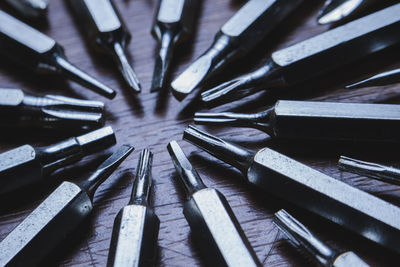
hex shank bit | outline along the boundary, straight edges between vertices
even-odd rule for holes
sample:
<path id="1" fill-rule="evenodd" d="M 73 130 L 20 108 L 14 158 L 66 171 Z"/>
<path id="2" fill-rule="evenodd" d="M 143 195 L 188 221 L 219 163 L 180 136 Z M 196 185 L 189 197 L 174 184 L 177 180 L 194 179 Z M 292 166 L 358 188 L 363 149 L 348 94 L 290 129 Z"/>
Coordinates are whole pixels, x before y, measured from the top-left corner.
<path id="1" fill-rule="evenodd" d="M 52 145 L 43 147 L 34 147 L 30 145 L 24 145 L 0 154 L 0 195 L 39 182 L 56 170 L 80 160 L 85 156 L 104 149 L 113 145 L 116 143 L 114 132 L 111 127 L 105 127 L 77 137 L 73 137 Z"/>
<path id="2" fill-rule="evenodd" d="M 38 18 L 45 15 L 47 12 L 48 8 L 49 0 L 5 0 L 6 2 L 14 8 L 21 14 L 26 17 L 31 18 Z"/>
<path id="3" fill-rule="evenodd" d="M 324 174 L 280 153 L 268 148 L 264 148 L 258 151 L 251 151 L 237 145 L 228 142 L 190 126 L 184 133 L 184 139 L 192 143 L 216 157 L 237 168 L 244 174 L 247 181 L 268 193 L 274 194 L 290 202 L 314 213 L 383 246 L 384 246 L 400 254 L 400 212 L 400 208 L 383 200 Z"/>
<path id="4" fill-rule="evenodd" d="M 273 137 L 291 139 L 334 140 L 368 141 L 383 142 L 400 142 L 400 106 L 388 104 L 373 104 L 343 103 L 308 101 L 292 101 L 280 100 L 273 107 L 261 112 L 253 114 L 233 113 L 228 112 L 220 113 L 196 113 L 194 120 L 196 124 L 215 125 L 256 128 L 267 133 Z"/>
<path id="5" fill-rule="evenodd" d="M 227 22 L 225 23 L 215 37 L 213 44 L 193 63 L 177 78 L 171 83 L 173 95 L 179 100 L 183 99 L 206 80 L 213 75 L 224 68 L 233 61 L 243 57 L 255 48 L 264 38 L 269 33 L 295 9 L 304 0 L 250 0 Z"/>
<path id="6" fill-rule="evenodd" d="M 107 266 L 124 267 L 155 266 L 157 247 L 157 242 L 160 222 L 157 216 L 149 205 L 149 196 L 152 183 L 151 171 L 153 154 L 146 149 L 141 152 L 136 175 L 132 190 L 132 194 L 128 205 L 121 209 L 116 218 L 114 223 Z"/>
<path id="7" fill-rule="evenodd" d="M 131 146 L 121 146 L 114 154 L 101 164 L 95 172 L 90 177 L 82 179 L 76 182 L 63 182 L 27 217 L 4 239 L 0 242 L 0 266 L 35 266 L 64 239 L 75 230 L 78 225 L 86 218 L 90 215 L 93 209 L 93 197 L 96 190 L 114 171 L 133 150 Z"/>
<path id="8" fill-rule="evenodd" d="M 226 199 L 220 192 L 214 189 L 206 187 L 197 172 L 192 166 L 179 146 L 175 141 L 171 141 L 167 148 L 188 198 L 184 205 L 184 215 L 190 225 L 192 233 L 198 244 L 205 259 L 210 266 L 262 266 L 246 237 L 240 225 Z"/>
<path id="9" fill-rule="evenodd" d="M 366 79 L 346 86 L 346 88 L 351 89 L 367 87 L 378 86 L 383 86 L 395 83 L 399 83 L 400 81 L 400 68 L 396 69 L 395 69 L 381 73 L 375 75 Z"/>
<path id="10" fill-rule="evenodd" d="M 317 262 L 322 266 L 331 267 L 366 267 L 370 266 L 367 264 L 353 252 L 349 251 L 341 253 L 321 241 L 304 225 L 297 220 L 286 211 L 283 209 L 275 213 L 274 219 L 274 223 L 280 230 L 286 234 L 292 243 L 306 251 Z"/>
<path id="11" fill-rule="evenodd" d="M 282 87 L 288 87 L 309 80 L 314 77 L 331 71 L 389 47 L 396 45 L 400 42 L 400 36 L 398 33 L 400 30 L 400 4 L 399 3 L 369 15 L 330 30 L 311 38 L 288 47 L 274 52 L 264 65 L 257 69 L 202 93 L 201 97 L 204 104 L 209 105 L 216 105 L 223 104 L 227 102 L 237 100 L 262 90 L 275 90 Z"/>
<path id="12" fill-rule="evenodd" d="M 26 24 L 20 21 L 0 10 L 0 54 L 21 65 L 27 67 L 37 73 L 50 74 L 60 74 L 88 88 L 97 93 L 109 98 L 115 97 L 116 92 L 112 89 L 101 83 L 78 68 L 70 63 L 65 56 L 63 48 L 56 41 Z"/>

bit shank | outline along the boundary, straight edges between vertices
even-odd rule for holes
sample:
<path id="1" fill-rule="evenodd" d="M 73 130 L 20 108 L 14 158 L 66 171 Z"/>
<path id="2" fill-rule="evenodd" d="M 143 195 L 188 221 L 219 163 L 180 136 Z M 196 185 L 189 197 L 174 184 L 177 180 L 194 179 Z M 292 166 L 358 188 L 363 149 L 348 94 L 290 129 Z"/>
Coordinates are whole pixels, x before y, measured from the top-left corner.
<path id="1" fill-rule="evenodd" d="M 89 216 L 93 209 L 93 194 L 97 187 L 107 178 L 108 178 L 124 159 L 132 152 L 133 148 L 124 145 L 99 167 L 93 175 L 76 183 L 64 181 L 48 197 L 5 238 L 0 242 L 0 266 L 35 266 L 48 254 L 64 239 L 75 230 L 82 221 Z"/>
<path id="2" fill-rule="evenodd" d="M 47 12 L 48 8 L 49 0 L 4 0 L 21 14 L 26 17 L 31 18 L 38 18 L 44 16 Z"/>
<path id="3" fill-rule="evenodd" d="M 347 86 L 346 87 L 346 88 L 351 89 L 376 86 L 383 86 L 395 83 L 399 83 L 400 81 L 400 68 L 378 74 L 366 79 Z"/>
<path id="4" fill-rule="evenodd" d="M 247 181 L 268 193 L 271 193 L 331 221 L 368 239 L 399 253 L 400 224 L 398 220 L 400 213 L 400 208 L 383 200 L 326 175 L 267 147 L 255 152 L 248 151 L 247 156 L 247 165 L 243 165 L 243 155 L 232 151 L 247 151 L 243 148 L 201 131 L 193 127 L 185 130 L 184 139 L 192 143 L 216 157 L 241 170 Z"/>

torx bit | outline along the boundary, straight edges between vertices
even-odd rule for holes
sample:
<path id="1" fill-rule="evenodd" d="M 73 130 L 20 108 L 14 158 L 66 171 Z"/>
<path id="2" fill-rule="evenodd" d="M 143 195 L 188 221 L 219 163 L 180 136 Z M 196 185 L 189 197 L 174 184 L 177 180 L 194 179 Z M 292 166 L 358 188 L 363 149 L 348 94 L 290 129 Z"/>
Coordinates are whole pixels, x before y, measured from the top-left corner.
<path id="1" fill-rule="evenodd" d="M 177 78 L 171 83 L 173 95 L 179 100 L 182 100 L 189 94 L 204 82 L 204 81 L 224 68 L 233 61 L 243 57 L 255 48 L 264 38 L 269 33 L 295 9 L 304 0 L 250 0 L 227 22 L 225 23 L 215 37 L 213 44 L 193 63 Z"/>
<path id="2" fill-rule="evenodd" d="M 324 140 L 372 141 L 377 142 L 400 142 L 400 106 L 392 104 L 339 103 L 335 102 L 299 101 L 294 101 L 280 100 L 272 107 L 264 111 L 254 114 L 232 113 L 228 112 L 220 113 L 196 113 L 194 118 L 195 124 L 216 125 L 256 128 L 267 133 L 272 137 L 291 139 Z"/>
<path id="3" fill-rule="evenodd" d="M 49 0 L 6 0 L 6 2 L 14 8 L 20 13 L 24 16 L 30 18 L 38 18 L 44 16 L 47 12 L 48 8 Z"/>
<path id="4" fill-rule="evenodd" d="M 113 145 L 116 143 L 114 132 L 111 127 L 105 127 L 77 137 L 73 137 L 60 142 L 53 145 L 41 147 L 34 147 L 30 145 L 24 145 L 0 154 L 0 195 L 41 181 L 56 170 L 78 161 L 87 155 L 100 151 Z"/>
<path id="5" fill-rule="evenodd" d="M 19 64 L 29 68 L 37 73 L 52 74 L 61 74 L 101 95 L 111 99 L 115 97 L 116 92 L 79 69 L 70 63 L 65 56 L 63 48 L 56 41 L 17 19 L 0 10 L 0 54 Z"/>
<path id="6" fill-rule="evenodd" d="M 349 172 L 365 176 L 391 184 L 400 185 L 400 169 L 395 168 L 390 166 L 383 165 L 371 162 L 363 161 L 344 156 L 341 156 L 338 163 L 339 169 Z"/>
<path id="7" fill-rule="evenodd" d="M 175 46 L 189 38 L 193 31 L 195 22 L 199 8 L 200 0 L 159 0 L 159 2 L 152 28 L 152 34 L 159 42 L 160 48 L 156 59 L 152 81 L 151 92 L 155 92 L 165 87 L 167 76 L 169 72 L 170 64 Z"/>
<path id="8" fill-rule="evenodd" d="M 50 95 L 38 96 L 26 93 L 20 89 L 4 89 L 0 88 L 0 125 L 6 127 L 36 127 L 65 130 L 78 129 L 82 130 L 100 126 L 104 124 L 104 120 L 103 116 L 104 106 L 103 102 L 83 100 L 56 95 Z"/>
<path id="9" fill-rule="evenodd" d="M 297 220 L 286 211 L 283 209 L 275 213 L 274 219 L 274 223 L 292 242 L 297 247 L 299 247 L 307 252 L 317 262 L 322 266 L 331 267 L 367 267 L 370 266 L 366 263 L 353 252 L 349 251 L 342 253 L 330 247 L 317 238 L 307 227 Z"/>
<path id="10" fill-rule="evenodd" d="M 221 160 L 240 170 L 247 181 L 263 190 L 267 193 L 271 193 L 337 224 L 383 246 L 384 246 L 400 254 L 400 208 L 379 198 L 326 175 L 318 171 L 269 148 L 263 148 L 257 151 L 252 151 L 199 130 L 190 126 L 184 133 L 184 139 L 190 142 Z"/>
<path id="11" fill-rule="evenodd" d="M 204 105 L 214 105 L 223 104 L 227 102 L 237 100 L 262 90 L 271 90 L 283 87 L 287 87 L 309 80 L 314 77 L 323 74 L 399 43 L 400 37 L 398 33 L 400 30 L 400 5 L 399 3 L 339 27 L 333 29 L 296 44 L 272 53 L 271 57 L 267 60 L 266 64 L 252 72 L 245 74 L 202 93 L 201 97 Z"/>
<path id="12" fill-rule="evenodd" d="M 89 177 L 74 182 L 64 181 L 29 215 L 10 233 L 0 242 L 0 266 L 35 266 L 62 241 L 78 227 L 80 223 L 90 215 L 93 209 L 93 196 L 98 187 L 110 176 L 129 154 L 133 151 L 132 147 L 124 145 L 99 166 L 97 170 Z"/>
<path id="13" fill-rule="evenodd" d="M 167 148 L 184 189 L 187 196 L 187 200 L 184 205 L 183 213 L 191 228 L 191 231 L 198 244 L 201 251 L 209 266 L 262 266 L 259 261 L 226 199 L 220 192 L 214 189 L 206 187 L 196 170 L 193 167 L 175 140 L 169 143 Z"/>
<path id="14" fill-rule="evenodd" d="M 366 79 L 347 86 L 346 87 L 346 88 L 351 89 L 376 86 L 383 86 L 395 83 L 399 83 L 400 81 L 400 68 L 392 70 L 388 71 L 387 71 L 373 76 Z"/>
<path id="15" fill-rule="evenodd" d="M 122 267 L 154 266 L 156 262 L 157 242 L 160 222 L 157 216 L 149 205 L 149 198 L 152 181 L 151 171 L 153 154 L 146 149 L 141 152 L 136 175 L 132 190 L 132 194 L 128 205 L 121 209 L 116 218 L 114 223 L 107 266 Z"/>
<path id="16" fill-rule="evenodd" d="M 136 74 L 131 66 L 125 53 L 126 47 L 132 38 L 122 19 L 114 3 L 110 0 L 68 0 L 78 19 L 80 24 L 84 27 L 84 32 L 87 36 L 90 44 L 100 52 L 111 55 L 115 61 L 126 82 L 133 91 L 133 92 L 137 93 L 141 91 L 141 86 Z"/>

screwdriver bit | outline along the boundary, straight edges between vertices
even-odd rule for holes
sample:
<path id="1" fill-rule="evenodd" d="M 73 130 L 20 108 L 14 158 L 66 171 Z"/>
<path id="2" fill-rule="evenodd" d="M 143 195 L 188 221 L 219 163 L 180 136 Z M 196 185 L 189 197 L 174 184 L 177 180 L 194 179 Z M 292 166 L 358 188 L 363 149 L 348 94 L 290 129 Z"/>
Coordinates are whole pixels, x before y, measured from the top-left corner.
<path id="1" fill-rule="evenodd" d="M 68 61 L 64 53 L 64 49 L 56 41 L 40 32 L 28 25 L 20 21 L 0 10 L 0 54 L 19 64 L 29 68 L 37 73 L 50 74 L 60 74 L 86 87 L 99 94 L 111 99 L 115 97 L 116 92 L 112 89 L 101 83 L 73 65 Z"/>
<path id="2" fill-rule="evenodd" d="M 346 87 L 346 88 L 351 89 L 367 87 L 378 86 L 383 86 L 395 83 L 399 83 L 400 81 L 400 68 L 392 70 L 388 71 L 387 71 L 373 76 L 366 79 L 347 86 Z"/>
<path id="3" fill-rule="evenodd" d="M 268 148 L 263 148 L 257 151 L 252 151 L 199 130 L 190 126 L 184 133 L 184 139 L 190 142 L 214 156 L 240 170 L 248 182 L 256 186 L 267 193 L 271 193 L 283 199 L 322 217 L 400 254 L 400 208 L 381 199 L 322 173 L 280 153 Z"/>
<path id="4" fill-rule="evenodd" d="M 114 132 L 111 127 L 105 127 L 77 137 L 73 137 L 52 145 L 43 147 L 34 147 L 30 145 L 24 145 L 0 154 L 0 195 L 36 183 L 38 183 L 55 171 L 65 166 L 78 161 L 85 156 L 104 149 L 113 145 L 116 143 Z"/>
<path id="5" fill-rule="evenodd" d="M 127 145 L 121 147 L 112 155 L 98 167 L 98 168 L 90 177 L 79 180 L 75 182 L 64 181 L 29 215 L 10 233 L 0 242 L 0 266 L 35 266 L 49 254 L 54 248 L 57 245 L 77 228 L 80 223 L 90 215 L 93 209 L 93 197 L 96 190 L 115 170 L 134 149 Z"/>
<path id="6" fill-rule="evenodd" d="M 0 88 L 0 125 L 7 127 L 11 126 L 16 127 L 35 127 L 65 130 L 76 129 L 87 129 L 100 126 L 104 124 L 103 111 L 104 113 L 104 103 L 97 101 L 92 101 L 82 100 L 56 95 L 50 95 L 38 96 L 27 93 L 19 89 L 4 89 Z"/>
<path id="7" fill-rule="evenodd" d="M 227 102 L 237 100 L 262 90 L 268 90 L 291 86 L 295 84 L 309 80 L 314 77 L 328 72 L 394 45 L 400 43 L 400 36 L 398 33 L 400 30 L 400 4 L 399 3 L 339 27 L 333 29 L 301 42 L 283 49 L 273 52 L 271 56 L 264 65 L 252 72 L 245 74 L 202 93 L 201 97 L 203 104 L 211 106 L 227 103 Z"/>
<path id="8" fill-rule="evenodd" d="M 84 34 L 87 35 L 90 44 L 100 52 L 110 55 L 118 65 L 119 70 L 122 74 L 126 82 L 133 91 L 133 92 L 137 93 L 141 91 L 141 86 L 136 74 L 131 66 L 125 53 L 126 47 L 132 38 L 126 27 L 114 3 L 110 0 L 68 0 L 77 17 L 79 22 L 84 27 Z"/>
<path id="9" fill-rule="evenodd" d="M 396 168 L 389 166 L 379 164 L 370 162 L 364 161 L 359 160 L 344 156 L 341 156 L 338 163 L 339 169 L 357 174 L 362 175 L 391 184 L 400 185 L 400 170 Z"/>
<path id="10" fill-rule="evenodd" d="M 176 141 L 171 141 L 167 148 L 184 189 L 187 196 L 187 200 L 184 205 L 183 213 L 191 228 L 192 234 L 198 244 L 201 251 L 209 266 L 262 266 L 259 261 L 226 199 L 219 191 L 205 186 L 199 175 L 188 160 Z"/>
<path id="11" fill-rule="evenodd" d="M 136 175 L 132 190 L 132 194 L 128 205 L 120 211 L 115 219 L 108 258 L 107 266 L 124 267 L 155 266 L 157 247 L 157 242 L 160 222 L 158 217 L 149 206 L 149 198 L 152 181 L 152 177 L 151 173 L 153 154 L 146 149 L 141 152 Z"/>
<path id="12" fill-rule="evenodd" d="M 232 113 L 228 112 L 220 113 L 196 113 L 194 118 L 195 124 L 216 125 L 256 128 L 267 133 L 272 137 L 291 139 L 336 140 L 366 141 L 385 142 L 400 142 L 400 106 L 392 104 L 371 104 L 305 101 L 292 101 L 280 100 L 272 107 L 264 111 L 254 114 Z"/>
<path id="13" fill-rule="evenodd" d="M 151 88 L 151 92 L 157 91 L 165 87 L 166 79 L 169 72 L 170 64 L 175 46 L 189 38 L 194 29 L 194 25 L 197 13 L 199 9 L 200 0 L 159 0 L 159 3 L 152 27 L 152 34 L 158 41 L 160 46 L 157 58 L 156 59 Z"/>
<path id="14" fill-rule="evenodd" d="M 304 0 L 250 0 L 227 22 L 225 23 L 216 35 L 213 44 L 193 63 L 177 78 L 171 84 L 174 96 L 180 101 L 184 98 L 211 76 L 224 68 L 233 61 L 243 57 L 255 48 L 264 38 L 269 33 L 295 9 Z"/>
<path id="15" fill-rule="evenodd" d="M 349 251 L 341 253 L 321 241 L 304 225 L 297 220 L 286 211 L 283 209 L 275 213 L 274 219 L 274 223 L 281 231 L 285 233 L 295 246 L 303 249 L 312 256 L 314 260 L 322 266 L 331 267 L 365 267 L 369 266 L 353 252 Z"/>
<path id="16" fill-rule="evenodd" d="M 30 18 L 36 18 L 44 16 L 47 12 L 48 8 L 49 0 L 6 0 L 6 2 L 24 16 Z"/>

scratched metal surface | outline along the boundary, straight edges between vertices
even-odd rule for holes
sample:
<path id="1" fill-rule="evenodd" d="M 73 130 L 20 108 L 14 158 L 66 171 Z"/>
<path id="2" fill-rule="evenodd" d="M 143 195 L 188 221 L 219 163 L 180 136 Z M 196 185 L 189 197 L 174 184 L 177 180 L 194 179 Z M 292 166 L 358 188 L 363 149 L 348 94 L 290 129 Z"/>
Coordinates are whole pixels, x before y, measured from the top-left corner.
<path id="1" fill-rule="evenodd" d="M 95 211 L 92 217 L 86 222 L 44 262 L 43 266 L 104 266 L 106 262 L 113 221 L 118 211 L 127 203 L 140 149 L 148 147 L 155 153 L 153 175 L 154 179 L 153 202 L 161 222 L 158 266 L 203 266 L 191 237 L 189 227 L 182 214 L 183 195 L 179 185 L 174 180 L 174 170 L 165 146 L 171 139 L 181 140 L 183 130 L 192 120 L 193 105 L 183 109 L 194 97 L 187 99 L 181 104 L 170 95 L 149 94 L 149 90 L 153 68 L 156 43 L 149 33 L 156 0 L 115 1 L 133 37 L 129 50 L 133 60 L 133 64 L 144 87 L 143 93 L 136 98 L 131 97 L 124 88 L 124 84 L 111 60 L 90 50 L 77 27 L 65 1 L 52 0 L 50 6 L 48 23 L 33 23 L 36 27 L 58 40 L 64 46 L 69 60 L 120 92 L 111 102 L 74 84 L 65 82 L 60 79 L 33 75 L 9 62 L 0 59 L 0 87 L 19 87 L 31 92 L 44 93 L 55 93 L 106 101 L 108 122 L 115 129 L 119 144 L 130 143 L 137 149 L 109 180 L 100 187 L 95 197 Z M 272 214 L 280 208 L 287 208 L 331 245 L 341 250 L 352 249 L 373 266 L 393 266 L 397 256 L 329 223 L 242 183 L 240 174 L 224 164 L 215 165 L 215 160 L 187 143 L 180 141 L 184 149 L 208 186 L 217 188 L 226 196 L 253 247 L 264 266 L 310 266 L 309 260 L 288 244 L 272 223 Z M 269 139 L 265 134 L 255 130 L 244 129 L 214 128 L 208 127 L 209 131 L 252 148 L 259 148 L 268 145 L 338 179 L 399 205 L 400 191 L 397 187 L 339 171 L 335 165 L 340 154 L 392 164 L 398 163 L 398 145 L 364 145 L 302 142 L 298 143 L 287 143 Z M 348 82 L 354 81 L 366 75 L 394 67 L 400 58 L 397 48 L 373 56 L 311 82 L 297 86 L 289 93 L 285 93 L 282 98 L 333 100 L 348 102 L 373 102 L 398 103 L 400 94 L 400 85 L 349 91 L 341 88 Z M 309 0 L 285 23 L 260 45 L 252 55 L 240 62 L 240 69 L 232 68 L 217 77 L 222 81 L 241 71 L 245 71 L 262 62 L 262 58 L 274 49 L 286 46 L 326 30 L 328 26 L 318 26 L 315 21 L 315 15 L 323 3 L 319 0 Z M 50 178 L 46 186 L 27 189 L 22 195 L 1 200 L 0 209 L 0 239 L 4 238 L 39 202 L 60 180 L 84 176 L 98 164 L 101 153 L 84 159 L 73 168 L 69 167 Z M 196 36 L 184 45 L 178 48 L 174 62 L 173 78 L 179 73 L 211 43 L 215 32 L 246 1 L 216 0 L 204 0 Z M 44 145 L 60 139 L 55 132 L 25 131 L 4 131 L 0 131 L 0 152 L 25 143 Z M 277 99 L 275 94 L 259 94 L 246 102 L 220 107 L 215 110 L 259 111 Z M 3 3 L 0 8 L 8 9 Z"/>

